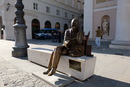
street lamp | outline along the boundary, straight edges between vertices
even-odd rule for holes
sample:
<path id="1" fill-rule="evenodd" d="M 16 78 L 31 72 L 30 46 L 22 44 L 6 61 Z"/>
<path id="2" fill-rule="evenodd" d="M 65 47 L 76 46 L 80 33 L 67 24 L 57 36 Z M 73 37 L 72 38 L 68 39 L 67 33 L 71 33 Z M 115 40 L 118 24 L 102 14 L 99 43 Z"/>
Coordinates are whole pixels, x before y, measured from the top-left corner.
<path id="1" fill-rule="evenodd" d="M 16 11 L 15 10 L 16 18 L 16 24 L 13 25 L 14 29 L 15 41 L 15 46 L 11 48 L 13 48 L 12 55 L 14 57 L 26 57 L 27 55 L 27 49 L 29 46 L 27 43 L 26 34 L 26 30 L 27 26 L 25 25 L 24 14 L 23 10 L 24 6 L 22 2 L 22 0 L 17 0 L 16 5 L 15 3 Z"/>

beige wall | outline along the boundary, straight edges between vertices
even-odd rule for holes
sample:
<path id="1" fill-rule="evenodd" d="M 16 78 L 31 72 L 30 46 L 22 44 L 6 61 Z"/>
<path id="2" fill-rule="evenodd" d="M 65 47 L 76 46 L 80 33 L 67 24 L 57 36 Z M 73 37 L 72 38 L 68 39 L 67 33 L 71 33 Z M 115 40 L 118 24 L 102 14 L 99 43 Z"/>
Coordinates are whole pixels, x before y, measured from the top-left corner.
<path id="1" fill-rule="evenodd" d="M 94 9 L 100 8 L 104 8 L 114 6 L 118 5 L 117 4 L 117 0 L 99 0 L 102 1 L 106 1 L 101 3 L 96 3 L 96 0 L 94 0 Z"/>
<path id="2" fill-rule="evenodd" d="M 109 36 L 105 34 L 103 37 L 103 39 L 114 39 L 115 37 L 116 23 L 116 9 L 110 9 L 112 10 L 107 10 L 94 12 L 93 17 L 93 35 L 92 35 L 94 39 L 95 37 L 96 32 L 95 34 L 95 32 L 98 26 L 101 26 L 102 17 L 105 15 L 108 15 L 110 18 L 110 27 Z"/>

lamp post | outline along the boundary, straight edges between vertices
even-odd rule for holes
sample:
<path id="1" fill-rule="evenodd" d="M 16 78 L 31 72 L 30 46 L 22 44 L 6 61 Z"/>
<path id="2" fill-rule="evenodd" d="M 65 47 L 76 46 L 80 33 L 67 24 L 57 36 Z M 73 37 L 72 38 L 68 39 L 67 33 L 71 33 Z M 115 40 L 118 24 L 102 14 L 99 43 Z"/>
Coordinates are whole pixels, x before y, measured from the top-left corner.
<path id="1" fill-rule="evenodd" d="M 26 26 L 24 18 L 24 14 L 23 10 L 24 6 L 22 2 L 22 0 L 17 0 L 16 5 L 15 3 L 16 11 L 15 10 L 16 18 L 16 24 L 13 25 L 14 29 L 15 41 L 15 46 L 11 48 L 13 48 L 12 55 L 14 57 L 26 57 L 27 55 L 27 49 L 29 46 L 27 43 L 26 34 L 26 30 L 27 26 Z"/>

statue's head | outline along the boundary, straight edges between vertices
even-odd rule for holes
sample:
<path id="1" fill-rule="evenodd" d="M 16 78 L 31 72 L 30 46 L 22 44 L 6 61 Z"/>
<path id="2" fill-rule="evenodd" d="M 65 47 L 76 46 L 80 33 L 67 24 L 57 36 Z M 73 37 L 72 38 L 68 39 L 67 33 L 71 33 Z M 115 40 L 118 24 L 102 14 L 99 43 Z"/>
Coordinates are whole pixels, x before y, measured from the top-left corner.
<path id="1" fill-rule="evenodd" d="M 72 19 L 71 23 L 71 27 L 74 28 L 79 29 L 80 25 L 79 20 L 77 18 L 73 18 L 75 19 Z"/>

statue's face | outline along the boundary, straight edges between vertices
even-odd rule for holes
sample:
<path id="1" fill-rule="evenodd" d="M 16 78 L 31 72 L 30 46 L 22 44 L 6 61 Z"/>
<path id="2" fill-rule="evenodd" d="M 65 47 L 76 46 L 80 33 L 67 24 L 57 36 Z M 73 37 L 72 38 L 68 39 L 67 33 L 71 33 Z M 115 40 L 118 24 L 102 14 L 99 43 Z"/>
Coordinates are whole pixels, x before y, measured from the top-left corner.
<path id="1" fill-rule="evenodd" d="M 78 19 L 74 19 L 71 21 L 71 25 L 74 30 L 78 30 L 79 28 L 79 23 Z"/>

